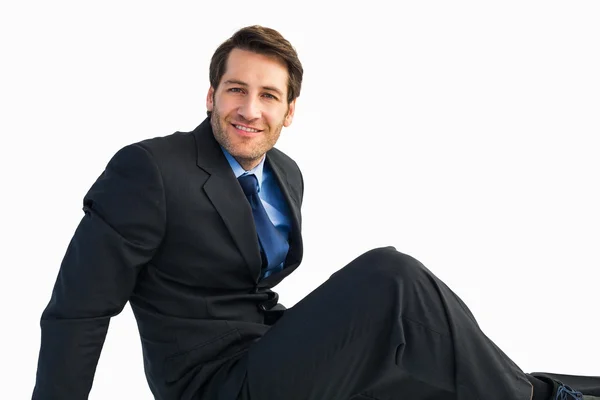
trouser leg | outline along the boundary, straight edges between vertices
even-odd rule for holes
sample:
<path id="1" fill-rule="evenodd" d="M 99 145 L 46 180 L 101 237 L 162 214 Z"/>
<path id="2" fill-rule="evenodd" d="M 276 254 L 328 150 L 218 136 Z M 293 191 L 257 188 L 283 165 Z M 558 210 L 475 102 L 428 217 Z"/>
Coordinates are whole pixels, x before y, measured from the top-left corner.
<path id="1" fill-rule="evenodd" d="M 543 372 L 533 372 L 532 375 L 545 377 L 557 380 L 587 395 L 600 396 L 600 376 L 582 376 L 562 374 Z"/>
<path id="2" fill-rule="evenodd" d="M 246 368 L 246 379 L 241 398 L 253 400 L 294 400 L 403 399 L 420 400 L 433 399 L 530 400 L 531 386 L 522 371 L 482 333 L 468 308 L 453 292 L 418 261 L 389 247 L 367 252 L 343 268 L 292 308 L 258 342 L 251 346 L 237 368 Z"/>

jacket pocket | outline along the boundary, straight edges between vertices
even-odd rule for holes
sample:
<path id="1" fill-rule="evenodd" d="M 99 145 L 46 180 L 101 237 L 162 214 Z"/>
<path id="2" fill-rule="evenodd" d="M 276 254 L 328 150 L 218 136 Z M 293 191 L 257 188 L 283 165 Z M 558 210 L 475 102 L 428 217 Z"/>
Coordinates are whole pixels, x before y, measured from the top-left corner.
<path id="1" fill-rule="evenodd" d="M 171 383 L 179 380 L 194 370 L 199 371 L 204 364 L 226 358 L 230 355 L 234 354 L 240 350 L 241 346 L 241 336 L 238 329 L 231 329 L 207 341 L 201 343 L 188 350 L 169 357 L 165 360 L 165 376 L 166 382 Z"/>

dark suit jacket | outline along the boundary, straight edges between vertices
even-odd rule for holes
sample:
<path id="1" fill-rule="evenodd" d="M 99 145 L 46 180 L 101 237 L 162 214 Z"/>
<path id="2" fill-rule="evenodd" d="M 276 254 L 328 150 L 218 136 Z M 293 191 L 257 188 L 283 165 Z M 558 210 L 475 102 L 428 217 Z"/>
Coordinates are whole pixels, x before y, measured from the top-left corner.
<path id="1" fill-rule="evenodd" d="M 249 346 L 266 332 L 284 308 L 271 288 L 296 269 L 302 259 L 301 219 L 300 210 L 303 194 L 303 182 L 300 170 L 294 161 L 277 149 L 268 151 L 266 161 L 272 168 L 291 212 L 293 223 L 289 251 L 283 271 L 259 282 L 261 259 L 251 210 L 239 184 L 212 133 L 210 123 L 206 120 L 192 132 L 180 132 L 130 145 L 117 152 L 84 198 L 84 216 L 76 230 L 62 263 L 51 299 L 41 318 L 42 335 L 34 399 L 87 399 L 111 316 L 119 314 L 129 300 L 138 324 L 142 345 L 145 371 L 150 388 L 157 399 L 190 399 L 199 391 L 203 400 L 215 385 L 214 372 L 241 357 Z M 243 377 L 233 380 L 237 386 Z"/>

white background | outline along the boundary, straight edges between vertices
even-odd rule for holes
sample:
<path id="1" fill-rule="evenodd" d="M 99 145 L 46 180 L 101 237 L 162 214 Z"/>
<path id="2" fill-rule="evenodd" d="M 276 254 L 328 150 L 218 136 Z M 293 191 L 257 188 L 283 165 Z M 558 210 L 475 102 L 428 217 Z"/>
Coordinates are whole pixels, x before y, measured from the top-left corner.
<path id="1" fill-rule="evenodd" d="M 278 146 L 299 162 L 305 177 L 304 229 L 305 255 L 302 267 L 277 288 L 283 303 L 289 307 L 363 251 L 388 244 L 419 259 L 460 295 L 477 317 L 483 330 L 523 369 L 600 376 L 598 271 L 600 266 L 600 195 L 598 176 L 600 169 L 600 3 L 596 1 L 508 1 L 330 2 L 304 3 L 296 1 L 170 2 L 114 1 L 3 2 L 0 11 L 1 62 L 0 67 L 0 160 L 2 247 L 0 358 L 2 399 L 29 399 L 33 388 L 40 340 L 39 317 L 47 303 L 67 245 L 82 215 L 82 198 L 116 150 L 137 140 L 194 129 L 204 118 L 210 56 L 219 44 L 241 27 L 256 23 L 276 28 L 294 44 L 306 70 L 294 124 L 284 132 Z M 112 320 L 90 399 L 152 399 L 144 377 L 139 339 L 130 306 Z"/>

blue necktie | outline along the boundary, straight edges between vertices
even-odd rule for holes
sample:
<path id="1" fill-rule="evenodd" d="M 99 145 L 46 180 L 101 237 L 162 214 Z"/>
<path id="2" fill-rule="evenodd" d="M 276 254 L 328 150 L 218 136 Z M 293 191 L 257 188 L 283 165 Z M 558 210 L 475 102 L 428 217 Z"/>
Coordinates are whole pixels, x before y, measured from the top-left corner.
<path id="1" fill-rule="evenodd" d="M 241 175 L 238 180 L 250 204 L 261 249 L 261 255 L 263 259 L 263 279 L 280 270 L 288 252 L 289 248 L 289 244 L 282 234 L 277 230 L 269 218 L 267 213 L 258 194 L 258 182 L 255 174 Z"/>

